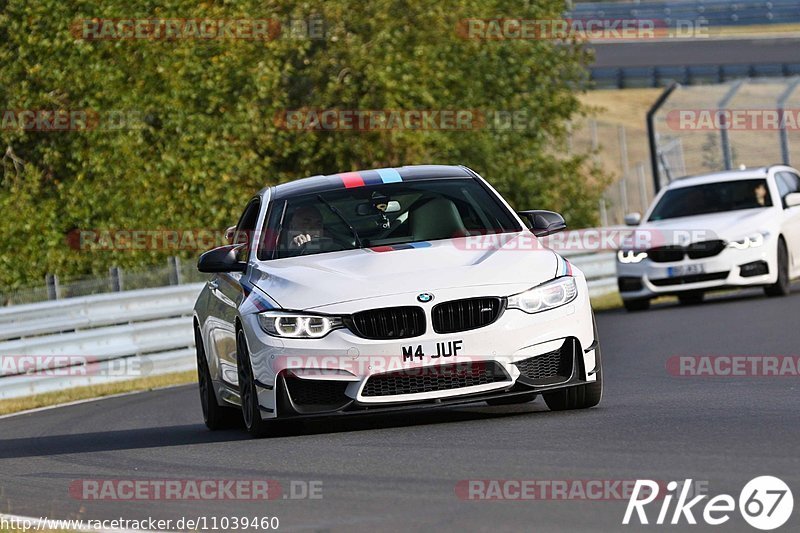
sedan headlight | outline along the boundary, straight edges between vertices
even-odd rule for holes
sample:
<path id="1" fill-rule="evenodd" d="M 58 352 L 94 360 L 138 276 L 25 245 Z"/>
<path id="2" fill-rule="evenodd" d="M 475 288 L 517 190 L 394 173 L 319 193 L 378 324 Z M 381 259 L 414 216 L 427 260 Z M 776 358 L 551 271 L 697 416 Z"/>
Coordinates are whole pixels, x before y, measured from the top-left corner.
<path id="1" fill-rule="evenodd" d="M 625 264 L 634 264 L 639 263 L 649 255 L 645 252 L 639 252 L 632 250 L 618 250 L 617 257 L 619 262 Z"/>
<path id="2" fill-rule="evenodd" d="M 768 234 L 764 233 L 755 233 L 755 234 L 733 241 L 729 242 L 728 245 L 729 247 L 741 250 L 758 247 L 764 244 L 764 237 Z"/>
<path id="3" fill-rule="evenodd" d="M 268 311 L 258 315 L 259 324 L 265 332 L 276 337 L 291 338 L 319 338 L 323 337 L 333 330 L 343 326 L 342 318 L 333 316 L 310 315 L 288 312 Z"/>
<path id="4" fill-rule="evenodd" d="M 564 276 L 544 283 L 527 291 L 508 297 L 508 308 L 519 309 L 527 313 L 536 313 L 556 308 L 564 305 L 574 300 L 577 295 L 577 285 L 573 276 Z"/>

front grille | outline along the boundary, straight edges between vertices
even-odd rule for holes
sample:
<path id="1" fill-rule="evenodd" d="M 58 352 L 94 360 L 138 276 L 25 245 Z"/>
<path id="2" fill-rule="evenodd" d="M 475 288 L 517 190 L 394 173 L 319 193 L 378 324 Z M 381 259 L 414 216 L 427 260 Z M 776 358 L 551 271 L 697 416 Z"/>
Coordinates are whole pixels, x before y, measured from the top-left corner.
<path id="1" fill-rule="evenodd" d="M 559 349 L 514 363 L 517 367 L 522 375 L 534 385 L 543 385 L 561 382 L 567 380 L 571 377 L 573 368 L 573 344 L 575 341 L 568 339 Z"/>
<path id="2" fill-rule="evenodd" d="M 684 258 L 685 250 L 679 246 L 665 246 L 661 247 L 653 248 L 647 251 L 648 257 L 652 262 L 673 262 L 680 261 Z"/>
<path id="3" fill-rule="evenodd" d="M 359 312 L 352 315 L 347 325 L 358 336 L 369 339 L 395 339 L 408 338 L 422 335 L 425 331 L 425 314 L 421 307 L 408 306 L 376 309 Z"/>
<path id="4" fill-rule="evenodd" d="M 442 391 L 506 381 L 510 378 L 498 363 L 493 361 L 485 362 L 468 362 L 406 369 L 372 376 L 367 381 L 362 392 L 363 397 L 377 397 Z"/>
<path id="5" fill-rule="evenodd" d="M 712 257 L 719 254 L 725 249 L 726 243 L 721 240 L 713 240 L 709 241 L 704 241 L 690 244 L 687 248 L 687 253 L 690 259 L 698 259 Z"/>
<path id="6" fill-rule="evenodd" d="M 670 286 L 695 283 L 708 281 L 725 279 L 728 277 L 729 271 L 723 272 L 698 274 L 659 279 L 651 279 L 650 281 L 653 285 L 660 286 Z"/>
<path id="7" fill-rule="evenodd" d="M 715 256 L 722 252 L 726 247 L 726 243 L 721 240 L 711 240 L 692 243 L 684 247 L 676 245 L 657 247 L 647 250 L 648 258 L 652 261 L 657 263 L 668 262 L 675 262 L 683 260 L 686 255 L 691 259 L 701 259 Z"/>
<path id="8" fill-rule="evenodd" d="M 434 332 L 442 334 L 465 331 L 479 328 L 491 324 L 500 316 L 503 306 L 503 300 L 496 297 L 483 297 L 450 301 L 441 303 L 433 307 L 432 314 L 432 321 Z"/>

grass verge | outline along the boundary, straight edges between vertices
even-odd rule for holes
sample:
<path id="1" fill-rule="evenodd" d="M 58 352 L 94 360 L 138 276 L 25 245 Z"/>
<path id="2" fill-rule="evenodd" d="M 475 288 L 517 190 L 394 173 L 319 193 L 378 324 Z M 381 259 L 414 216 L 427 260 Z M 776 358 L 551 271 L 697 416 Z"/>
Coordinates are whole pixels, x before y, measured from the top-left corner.
<path id="1" fill-rule="evenodd" d="M 135 391 L 144 391 L 174 385 L 196 382 L 197 378 L 196 370 L 172 373 L 126 381 L 71 388 L 64 390 L 18 398 L 0 400 L 0 415 L 8 414 L 47 406 Z"/>

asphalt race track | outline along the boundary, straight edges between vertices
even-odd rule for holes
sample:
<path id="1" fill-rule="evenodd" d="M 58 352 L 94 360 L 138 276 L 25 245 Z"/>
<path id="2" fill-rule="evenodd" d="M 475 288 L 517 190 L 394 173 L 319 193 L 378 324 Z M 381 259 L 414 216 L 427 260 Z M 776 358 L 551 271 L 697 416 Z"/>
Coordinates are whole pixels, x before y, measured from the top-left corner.
<path id="1" fill-rule="evenodd" d="M 647 478 L 662 481 L 692 479 L 707 483 L 708 493 L 738 496 L 745 483 L 758 475 L 779 475 L 800 496 L 800 415 L 797 377 L 698 378 L 669 376 L 664 362 L 673 355 L 798 354 L 800 290 L 797 286 L 792 297 L 767 300 L 758 290 L 715 297 L 701 306 L 662 305 L 643 313 L 608 312 L 597 315 L 605 362 L 606 392 L 601 406 L 584 412 L 549 413 L 541 399 L 525 406 L 464 408 L 414 414 L 307 423 L 283 427 L 279 436 L 255 441 L 236 430 L 210 434 L 202 424 L 196 388 L 188 386 L 99 401 L 0 420 L 0 511 L 29 516 L 144 519 L 208 516 L 278 516 L 282 530 L 342 531 L 413 530 L 560 531 L 620 530 L 626 501 L 465 501 L 456 496 L 456 482 L 467 479 L 624 480 Z M 322 499 L 247 501 L 82 501 L 69 496 L 72 481 L 84 479 L 158 478 L 275 479 L 286 489 L 292 481 L 322 481 Z M 670 530 L 754 531 L 736 511 L 723 527 L 675 525 Z M 798 530 L 798 508 L 783 530 Z M 667 526 L 637 526 L 624 529 L 659 531 Z M 651 507 L 648 516 L 654 521 L 659 507 Z"/>
<path id="2" fill-rule="evenodd" d="M 674 40 L 654 42 L 623 42 L 591 43 L 590 48 L 594 49 L 595 55 L 594 67 L 641 67 L 664 66 L 691 66 L 725 64 L 748 64 L 795 63 L 799 61 L 800 38 L 733 39 L 729 40 L 718 39 Z"/>

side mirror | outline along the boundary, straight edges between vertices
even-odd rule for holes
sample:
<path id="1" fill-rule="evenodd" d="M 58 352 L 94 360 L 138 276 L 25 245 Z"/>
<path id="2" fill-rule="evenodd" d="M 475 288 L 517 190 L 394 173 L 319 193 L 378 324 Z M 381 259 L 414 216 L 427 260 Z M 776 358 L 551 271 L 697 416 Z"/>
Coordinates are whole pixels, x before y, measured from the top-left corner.
<path id="1" fill-rule="evenodd" d="M 563 217 L 559 214 L 551 211 L 539 210 L 520 211 L 518 214 L 529 222 L 530 229 L 537 237 L 541 237 L 553 234 L 562 231 L 568 227 Z"/>
<path id="2" fill-rule="evenodd" d="M 225 240 L 228 244 L 233 244 L 233 240 L 235 235 L 236 227 L 237 226 L 231 226 L 226 229 L 224 234 Z"/>
<path id="3" fill-rule="evenodd" d="M 641 223 L 642 215 L 638 212 L 633 212 L 624 216 L 624 223 L 628 226 L 637 226 Z"/>
<path id="4" fill-rule="evenodd" d="M 246 263 L 238 260 L 237 253 L 242 245 L 225 245 L 203 253 L 198 260 L 197 267 L 200 272 L 208 273 L 229 272 L 244 272 L 246 268 Z"/>
<path id="5" fill-rule="evenodd" d="M 790 193 L 786 195 L 784 199 L 784 203 L 786 207 L 791 207 L 795 206 L 800 205 L 800 193 L 796 192 L 794 193 Z"/>

